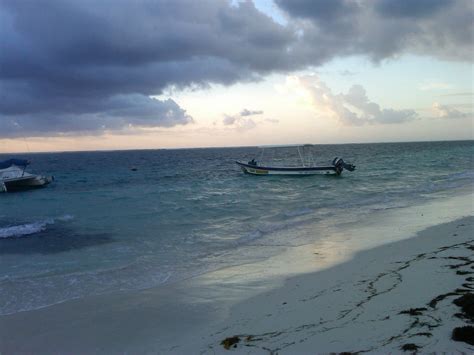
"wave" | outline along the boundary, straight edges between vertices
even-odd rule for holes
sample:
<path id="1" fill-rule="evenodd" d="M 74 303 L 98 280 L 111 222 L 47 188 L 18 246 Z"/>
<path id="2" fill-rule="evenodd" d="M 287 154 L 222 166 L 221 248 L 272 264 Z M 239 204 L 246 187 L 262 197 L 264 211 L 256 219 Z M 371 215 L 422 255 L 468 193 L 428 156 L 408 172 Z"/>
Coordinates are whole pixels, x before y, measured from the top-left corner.
<path id="1" fill-rule="evenodd" d="M 299 209 L 293 210 L 285 212 L 284 211 L 284 215 L 287 217 L 296 217 L 305 215 L 310 214 L 314 212 L 314 210 L 310 208 L 303 208 Z"/>
<path id="2" fill-rule="evenodd" d="M 447 176 L 447 180 L 455 180 L 470 179 L 474 179 L 474 171 L 472 170 L 468 171 L 460 172 L 450 174 Z"/>
<path id="3" fill-rule="evenodd" d="M 16 238 L 25 237 L 42 232 L 46 229 L 48 225 L 53 225 L 57 221 L 68 221 L 73 219 L 74 217 L 70 215 L 65 215 L 60 217 L 54 218 L 48 218 L 44 220 L 30 223 L 16 225 L 4 227 L 0 227 L 0 238 Z"/>
<path id="4" fill-rule="evenodd" d="M 98 295 L 117 291 L 138 290 L 151 288 L 169 282 L 173 275 L 172 270 L 157 271 L 157 265 L 140 259 L 120 266 L 97 270 L 56 275 L 50 275 L 34 277 L 3 278 L 0 283 L 0 315 L 6 315 L 24 311 L 39 309 L 64 302 L 69 300 L 81 298 L 90 295 Z"/>
<path id="5" fill-rule="evenodd" d="M 307 218 L 297 219 L 293 219 L 282 222 L 264 223 L 257 226 L 251 231 L 241 236 L 232 242 L 232 247 L 251 244 L 269 235 L 290 229 L 294 230 L 305 225 L 318 222 L 321 220 L 321 216 L 316 214 L 314 211 L 307 211 L 304 213 L 296 214 L 295 217 L 304 216 Z M 297 244 L 299 244 L 294 237 L 290 240 L 285 240 L 285 242 L 274 240 L 266 240 L 264 243 L 269 246 L 277 244 L 291 246 Z"/>

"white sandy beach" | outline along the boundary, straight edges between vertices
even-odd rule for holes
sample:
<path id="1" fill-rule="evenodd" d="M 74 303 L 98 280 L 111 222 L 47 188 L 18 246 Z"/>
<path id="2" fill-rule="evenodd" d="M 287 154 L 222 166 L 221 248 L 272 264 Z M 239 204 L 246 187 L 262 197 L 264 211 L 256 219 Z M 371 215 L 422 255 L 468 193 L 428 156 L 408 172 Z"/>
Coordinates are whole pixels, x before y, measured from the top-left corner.
<path id="1" fill-rule="evenodd" d="M 329 260 L 325 260 L 317 245 L 295 248 L 288 253 L 255 265 L 246 265 L 219 271 L 165 287 L 147 290 L 88 297 L 40 309 L 0 317 L 0 352 L 5 354 L 24 353 L 161 353 L 178 354 L 201 353 L 301 354 L 339 352 L 401 352 L 404 345 L 423 352 L 474 352 L 474 345 L 450 340 L 453 328 L 469 324 L 469 320 L 455 316 L 461 309 L 451 302 L 473 288 L 474 217 L 472 211 L 472 196 L 468 195 L 454 201 L 466 217 L 454 220 L 454 214 L 448 210 L 451 204 L 417 207 L 420 213 L 409 218 L 414 210 L 400 211 L 390 219 L 396 229 L 390 237 L 391 226 L 379 219 L 346 233 L 367 237 L 366 246 L 379 245 L 352 256 L 342 251 L 331 256 L 331 248 L 324 249 Z M 322 270 L 314 272 L 302 266 L 311 264 L 311 258 L 322 263 Z M 227 350 L 221 343 L 226 337 L 239 341 Z M 276 281 L 286 268 L 288 274 L 301 274 L 282 281 Z M 377 232 L 395 241 L 388 244 L 377 238 Z M 411 239 L 412 232 L 437 222 Z M 347 240 L 347 249 L 351 248 L 351 241 Z M 446 218 L 452 222 L 441 223 Z"/>
<path id="2" fill-rule="evenodd" d="M 453 315 L 461 311 L 451 301 L 460 295 L 450 295 L 436 303 L 436 298 L 455 291 L 460 294 L 473 289 L 474 218 L 470 217 L 430 228 L 422 232 L 415 238 L 361 252 L 351 261 L 322 272 L 292 278 L 280 289 L 258 296 L 235 307 L 228 321 L 228 328 L 223 329 L 214 338 L 212 349 L 220 353 L 219 340 L 236 335 L 241 339 L 234 350 L 240 353 L 264 353 L 299 354 L 339 352 L 399 352 L 404 344 L 415 344 L 424 352 L 474 352 L 474 346 L 450 340 L 452 329 L 467 323 Z M 403 312 L 411 309 L 416 309 L 414 316 Z"/>

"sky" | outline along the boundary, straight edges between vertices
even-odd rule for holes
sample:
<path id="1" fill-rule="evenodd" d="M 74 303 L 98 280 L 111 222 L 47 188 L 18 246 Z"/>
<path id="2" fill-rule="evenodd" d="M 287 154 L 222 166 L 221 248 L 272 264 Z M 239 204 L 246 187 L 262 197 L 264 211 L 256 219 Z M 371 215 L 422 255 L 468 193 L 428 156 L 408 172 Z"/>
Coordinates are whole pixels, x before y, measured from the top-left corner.
<path id="1" fill-rule="evenodd" d="M 251 1 L 131 0 L 0 0 L 0 152 L 138 149 L 235 146 L 312 143 L 349 143 L 473 139 L 474 51 L 474 6 L 472 0 L 257 0 Z"/>

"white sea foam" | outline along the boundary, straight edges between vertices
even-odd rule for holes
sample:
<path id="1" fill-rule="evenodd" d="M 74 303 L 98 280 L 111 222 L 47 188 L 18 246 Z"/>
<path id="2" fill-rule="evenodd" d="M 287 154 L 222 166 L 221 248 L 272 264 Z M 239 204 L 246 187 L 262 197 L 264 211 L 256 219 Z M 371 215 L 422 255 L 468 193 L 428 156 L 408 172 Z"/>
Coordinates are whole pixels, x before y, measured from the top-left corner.
<path id="1" fill-rule="evenodd" d="M 0 229 L 0 238 L 5 238 L 22 237 L 37 233 L 45 230 L 47 224 L 54 223 L 49 221 L 41 221 L 43 222 L 38 222 L 25 224 L 6 227 Z"/>
<path id="2" fill-rule="evenodd" d="M 74 217 L 67 214 L 56 218 L 49 218 L 40 221 L 29 223 L 10 226 L 0 228 L 0 238 L 13 238 L 26 237 L 46 230 L 47 226 L 53 224 L 57 221 L 62 221 L 64 222 L 72 220 Z"/>

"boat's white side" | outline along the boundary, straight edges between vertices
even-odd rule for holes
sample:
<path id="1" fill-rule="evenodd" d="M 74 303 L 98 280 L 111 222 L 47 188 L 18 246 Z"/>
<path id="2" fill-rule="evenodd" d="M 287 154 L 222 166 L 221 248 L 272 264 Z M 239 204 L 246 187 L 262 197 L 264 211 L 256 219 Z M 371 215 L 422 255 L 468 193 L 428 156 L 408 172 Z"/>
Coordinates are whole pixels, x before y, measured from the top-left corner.
<path id="1" fill-rule="evenodd" d="M 338 175 L 337 171 L 332 167 L 317 167 L 295 168 L 271 168 L 267 167 L 253 166 L 240 162 L 236 162 L 244 173 L 255 175 L 318 175 Z"/>
<path id="2" fill-rule="evenodd" d="M 24 171 L 24 169 L 15 165 L 13 165 L 8 168 L 0 170 L 0 192 L 5 192 L 24 189 L 40 187 L 48 184 L 52 182 L 53 178 L 40 175 L 31 174 Z"/>
<path id="3" fill-rule="evenodd" d="M 261 169 L 257 168 L 255 169 L 253 168 L 241 167 L 244 172 L 249 174 L 258 175 L 336 175 L 336 172 L 332 170 L 306 171 L 277 171 Z"/>

